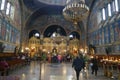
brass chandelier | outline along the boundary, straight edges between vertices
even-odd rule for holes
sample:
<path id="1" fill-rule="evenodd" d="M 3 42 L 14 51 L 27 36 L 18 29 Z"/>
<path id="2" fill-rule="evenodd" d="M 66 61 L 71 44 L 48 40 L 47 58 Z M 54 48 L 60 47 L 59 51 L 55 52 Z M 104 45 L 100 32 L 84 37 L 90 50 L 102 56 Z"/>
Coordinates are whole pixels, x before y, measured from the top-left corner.
<path id="1" fill-rule="evenodd" d="M 74 23 L 76 25 L 78 22 L 83 20 L 88 16 L 89 12 L 89 7 L 86 5 L 84 0 L 67 0 L 66 3 L 66 5 L 64 9 L 63 10 L 63 15 L 65 19 L 69 21 Z"/>

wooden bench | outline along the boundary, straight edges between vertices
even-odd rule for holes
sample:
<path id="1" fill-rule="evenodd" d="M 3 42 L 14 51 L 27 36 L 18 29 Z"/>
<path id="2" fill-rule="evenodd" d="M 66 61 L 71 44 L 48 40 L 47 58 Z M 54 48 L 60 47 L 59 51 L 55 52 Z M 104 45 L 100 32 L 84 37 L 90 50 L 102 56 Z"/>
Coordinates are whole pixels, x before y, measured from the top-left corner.
<path id="1" fill-rule="evenodd" d="M 7 61 L 8 65 L 9 65 L 10 69 L 14 69 L 18 67 L 19 66 L 21 66 L 25 64 L 25 60 L 18 59 L 14 59 L 14 60 Z"/>
<path id="2" fill-rule="evenodd" d="M 2 73 L 3 75 L 3 72 L 5 76 L 7 72 L 7 71 L 12 70 L 13 70 L 18 67 L 21 66 L 25 65 L 25 63 L 26 61 L 21 59 L 17 59 L 16 55 L 13 53 L 0 53 L 0 59 L 5 59 L 9 66 L 9 69 L 3 69 L 2 64 L 0 67 L 0 73 Z M 1 75 L 2 74 L 0 74 L 0 75 Z"/>

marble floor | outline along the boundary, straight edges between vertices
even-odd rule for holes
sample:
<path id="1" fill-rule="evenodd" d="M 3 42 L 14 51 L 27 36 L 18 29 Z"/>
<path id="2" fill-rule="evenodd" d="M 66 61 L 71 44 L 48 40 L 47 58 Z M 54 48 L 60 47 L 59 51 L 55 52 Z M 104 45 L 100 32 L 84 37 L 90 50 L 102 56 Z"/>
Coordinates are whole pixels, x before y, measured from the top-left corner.
<path id="1" fill-rule="evenodd" d="M 10 72 L 9 76 L 6 77 L 6 79 L 3 79 L 3 77 L 0 78 L 0 80 L 76 80 L 75 77 L 75 73 L 72 67 L 71 68 L 71 63 L 67 63 L 55 64 L 46 63 L 42 63 L 42 64 L 41 66 L 39 61 L 35 62 L 37 61 L 32 61 L 30 65 L 22 66 L 22 67 L 11 72 Z M 111 80 L 111 79 L 106 77 L 103 75 L 103 71 L 101 70 L 98 71 L 98 75 L 97 76 L 93 75 L 90 72 L 92 71 L 88 70 L 87 73 L 88 73 L 86 78 L 86 73 L 82 71 L 81 70 L 80 76 L 80 80 Z"/>

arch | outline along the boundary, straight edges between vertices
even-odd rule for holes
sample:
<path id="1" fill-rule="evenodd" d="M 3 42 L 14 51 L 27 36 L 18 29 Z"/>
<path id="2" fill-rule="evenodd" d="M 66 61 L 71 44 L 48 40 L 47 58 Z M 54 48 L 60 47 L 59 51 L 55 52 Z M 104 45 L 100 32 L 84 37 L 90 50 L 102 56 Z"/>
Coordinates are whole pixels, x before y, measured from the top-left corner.
<path id="1" fill-rule="evenodd" d="M 37 36 L 35 37 L 40 38 L 40 33 L 39 31 L 34 29 L 34 30 L 29 31 L 28 35 L 29 33 L 29 38 L 31 38 L 33 36 Z M 34 35 L 37 33 L 39 34 L 39 36 Z"/>
<path id="2" fill-rule="evenodd" d="M 25 23 L 25 25 L 26 27 L 32 25 L 32 23 L 36 18 L 37 20 L 38 16 L 46 15 L 55 14 L 56 15 L 57 14 L 61 14 L 62 16 L 62 9 L 65 7 L 63 6 L 51 5 L 47 5 L 44 7 L 36 9 L 30 16 L 29 15 Z"/>
<path id="3" fill-rule="evenodd" d="M 69 33 L 76 32 L 80 35 L 81 35 L 81 32 L 77 30 L 74 30 L 68 33 L 68 36 L 71 34 Z"/>
<path id="4" fill-rule="evenodd" d="M 41 34 L 42 34 L 39 29 L 35 28 L 31 28 L 28 30 L 26 30 L 28 34 L 33 30 L 35 30 L 39 32 Z"/>
<path id="5" fill-rule="evenodd" d="M 44 34 L 45 30 L 49 27 L 53 25 L 57 25 L 61 27 L 65 30 L 66 34 L 67 34 L 66 26 L 63 25 L 63 24 L 56 22 L 54 24 L 54 22 L 51 24 L 45 25 L 42 31 L 41 30 L 41 34 Z M 64 26 L 64 27 L 63 28 L 63 26 Z"/>
<path id="6" fill-rule="evenodd" d="M 77 31 L 73 31 L 71 32 L 70 32 L 68 36 L 73 35 L 73 38 L 76 38 L 80 40 L 80 33 Z"/>
<path id="7" fill-rule="evenodd" d="M 59 25 L 52 25 L 48 26 L 45 30 L 43 34 L 44 36 L 45 37 L 50 37 L 51 36 L 53 32 L 58 32 L 60 35 L 67 36 L 65 29 Z M 60 29 L 59 31 L 57 30 Z"/>

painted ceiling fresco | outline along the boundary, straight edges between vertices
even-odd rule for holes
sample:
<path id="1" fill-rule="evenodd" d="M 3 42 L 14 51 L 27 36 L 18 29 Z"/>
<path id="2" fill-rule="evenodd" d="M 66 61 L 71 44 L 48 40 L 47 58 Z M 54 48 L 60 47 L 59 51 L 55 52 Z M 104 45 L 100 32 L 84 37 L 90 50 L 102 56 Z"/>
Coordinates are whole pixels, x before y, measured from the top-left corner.
<path id="1" fill-rule="evenodd" d="M 27 18 L 26 25 L 27 26 L 31 27 L 30 26 L 30 25 L 35 24 L 35 27 L 37 25 L 41 26 L 39 25 L 42 25 L 41 28 L 45 26 L 40 23 L 40 19 L 39 18 L 43 19 L 42 18 L 42 16 L 46 15 L 44 16 L 50 15 L 48 16 L 55 15 L 61 15 L 62 17 L 62 11 L 65 5 L 66 0 L 23 0 L 25 7 L 26 5 L 27 10 L 31 11 L 32 15 L 28 17 L 30 18 L 28 20 Z M 96 0 L 87 0 L 85 1 L 88 6 L 89 6 L 90 10 L 91 10 Z M 73 30 L 73 26 L 71 29 L 72 24 L 70 27 L 69 25 L 67 29 L 72 30 Z M 33 22 L 34 21 L 38 22 L 37 24 Z M 53 17 L 50 19 L 55 19 L 57 18 L 53 18 Z M 39 20 L 39 23 L 38 21 L 35 20 Z"/>
<path id="2" fill-rule="evenodd" d="M 38 8 L 40 8 L 50 5 L 48 6 L 52 5 L 61 6 L 65 6 L 66 2 L 65 4 L 66 0 L 23 0 L 24 3 L 29 9 L 34 10 Z M 85 2 L 90 8 L 92 5 L 96 0 L 85 0 Z"/>

